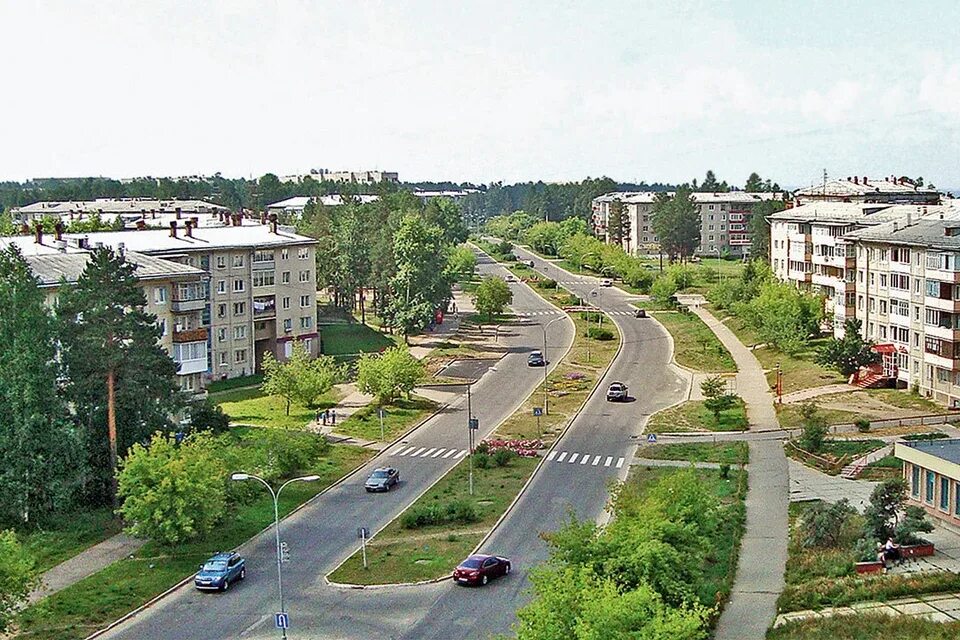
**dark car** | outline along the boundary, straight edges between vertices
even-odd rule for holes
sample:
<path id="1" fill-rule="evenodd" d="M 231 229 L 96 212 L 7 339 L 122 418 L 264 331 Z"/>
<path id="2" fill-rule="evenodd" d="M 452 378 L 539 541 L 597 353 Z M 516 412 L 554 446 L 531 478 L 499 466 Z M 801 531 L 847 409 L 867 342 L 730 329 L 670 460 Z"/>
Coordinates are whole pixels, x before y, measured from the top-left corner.
<path id="1" fill-rule="evenodd" d="M 511 563 L 509 559 L 503 557 L 480 554 L 470 556 L 457 566 L 453 574 L 453 580 L 459 584 L 486 585 L 490 579 L 509 574 L 511 570 Z"/>
<path id="2" fill-rule="evenodd" d="M 635 317 L 638 318 L 644 318 L 648 317 L 647 313 L 645 309 L 637 309 L 635 312 Z"/>
<path id="3" fill-rule="evenodd" d="M 545 366 L 546 362 L 543 355 L 540 351 L 532 351 L 528 356 L 528 366 L 534 367 L 538 367 Z"/>
<path id="4" fill-rule="evenodd" d="M 626 401 L 628 398 L 628 391 L 627 386 L 619 382 L 614 382 L 609 386 L 606 397 L 607 401 Z"/>
<path id="5" fill-rule="evenodd" d="M 388 491 L 399 482 L 399 471 L 394 468 L 386 467 L 388 468 L 378 468 L 369 476 L 364 485 L 367 492 L 373 492 Z"/>
<path id="6" fill-rule="evenodd" d="M 200 570 L 195 577 L 195 588 L 202 590 L 211 590 L 226 591 L 231 583 L 245 578 L 245 561 L 237 552 L 220 552 L 213 556 L 200 566 Z"/>

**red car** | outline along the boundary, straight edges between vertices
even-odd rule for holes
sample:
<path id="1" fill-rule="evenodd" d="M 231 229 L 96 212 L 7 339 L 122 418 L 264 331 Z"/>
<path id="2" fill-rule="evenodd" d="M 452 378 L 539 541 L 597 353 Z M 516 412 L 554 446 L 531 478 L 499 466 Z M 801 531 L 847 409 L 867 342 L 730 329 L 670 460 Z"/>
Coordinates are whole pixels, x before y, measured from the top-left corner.
<path id="1" fill-rule="evenodd" d="M 457 566 L 453 574 L 454 581 L 460 584 L 486 585 L 490 579 L 509 574 L 511 570 L 511 562 L 508 558 L 482 554 L 476 554 L 470 556 Z"/>

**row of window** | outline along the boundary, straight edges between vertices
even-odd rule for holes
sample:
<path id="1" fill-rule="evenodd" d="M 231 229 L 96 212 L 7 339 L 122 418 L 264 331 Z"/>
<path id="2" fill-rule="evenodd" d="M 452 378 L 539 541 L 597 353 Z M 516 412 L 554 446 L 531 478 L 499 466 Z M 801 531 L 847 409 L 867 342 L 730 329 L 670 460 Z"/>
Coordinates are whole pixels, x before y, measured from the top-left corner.
<path id="1" fill-rule="evenodd" d="M 911 495 L 919 501 L 922 493 L 923 501 L 932 506 L 935 502 L 938 509 L 947 513 L 951 513 L 951 486 L 953 490 L 952 513 L 956 516 L 960 516 L 960 482 L 953 481 L 949 478 L 926 469 L 921 470 L 920 466 L 912 465 L 911 480 Z M 923 486 L 921 486 L 921 474 L 923 478 Z"/>
<path id="2" fill-rule="evenodd" d="M 244 267 L 246 254 L 240 253 L 232 254 L 232 259 L 228 260 L 228 256 L 224 255 L 220 255 L 216 256 L 216 268 L 223 269 L 227 268 L 228 262 L 235 268 L 240 268 Z M 275 252 L 272 250 L 257 250 L 253 256 L 253 262 L 258 263 L 269 262 L 275 260 Z M 297 251 L 297 259 L 305 260 L 309 258 L 309 248 L 305 247 L 300 247 Z M 287 260 L 289 257 L 289 248 L 284 248 L 280 250 L 280 256 L 281 260 Z"/>
<path id="3" fill-rule="evenodd" d="M 233 364 L 243 364 L 247 362 L 248 353 L 248 349 L 237 349 L 232 351 L 233 357 Z M 218 353 L 218 364 L 221 366 L 227 366 L 230 362 L 230 351 L 225 350 Z M 294 340 L 291 340 L 284 343 L 284 356 L 288 358 L 292 356 Z M 305 338 L 299 340 L 309 352 L 312 346 L 312 338 Z"/>
<path id="4" fill-rule="evenodd" d="M 275 270 L 263 270 L 261 271 L 255 271 L 252 276 L 252 281 L 253 287 L 262 287 L 275 285 Z M 241 278 L 233 279 L 232 291 L 235 293 L 240 293 L 245 291 L 245 281 Z M 216 289 L 218 294 L 225 294 L 227 291 L 227 279 L 218 279 Z M 299 282 L 307 284 L 310 280 L 311 270 L 303 270 L 298 273 Z M 290 284 L 291 272 L 286 271 L 281 272 L 281 284 Z"/>

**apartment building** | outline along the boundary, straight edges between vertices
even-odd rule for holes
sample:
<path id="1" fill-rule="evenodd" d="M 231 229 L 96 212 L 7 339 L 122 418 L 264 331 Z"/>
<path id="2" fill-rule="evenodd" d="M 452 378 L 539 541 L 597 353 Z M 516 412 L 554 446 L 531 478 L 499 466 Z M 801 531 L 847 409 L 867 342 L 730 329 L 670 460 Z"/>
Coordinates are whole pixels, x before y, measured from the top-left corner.
<path id="1" fill-rule="evenodd" d="M 864 336 L 876 341 L 883 356 L 884 377 L 893 378 L 908 386 L 917 386 L 923 394 L 951 406 L 960 406 L 960 210 L 946 208 L 936 213 L 921 218 L 907 217 L 850 233 L 844 239 L 852 245 L 856 258 L 856 316 L 861 322 Z"/>
<path id="2" fill-rule="evenodd" d="M 10 210 L 13 220 L 19 224 L 31 225 L 35 221 L 50 218 L 60 221 L 67 225 L 73 222 L 85 221 L 97 215 L 103 222 L 112 224 L 119 218 L 124 228 L 134 229 L 138 226 L 155 227 L 167 227 L 170 221 L 196 217 L 202 226 L 225 226 L 224 217 L 230 210 L 226 207 L 201 200 L 181 199 L 162 200 L 147 198 L 102 198 L 89 201 L 43 201 Z"/>
<path id="3" fill-rule="evenodd" d="M 290 355 L 295 340 L 303 342 L 311 354 L 317 355 L 315 249 L 316 241 L 271 222 L 267 224 L 244 223 L 236 215 L 231 226 L 197 228 L 193 219 L 185 220 L 182 230 L 176 220 L 171 221 L 169 230 L 64 234 L 60 237 L 18 237 L 5 240 L 17 244 L 23 253 L 30 256 L 84 253 L 98 245 L 166 260 L 198 269 L 208 277 L 204 284 L 178 282 L 176 287 L 144 285 L 148 300 L 156 307 L 168 305 L 173 314 L 170 325 L 175 358 L 197 360 L 198 343 L 202 343 L 207 366 L 202 376 L 204 380 L 231 378 L 251 374 L 259 370 L 265 353 L 270 352 L 281 360 Z"/>
<path id="4" fill-rule="evenodd" d="M 890 176 L 879 179 L 870 179 L 866 176 L 853 176 L 843 179 L 826 180 L 821 184 L 794 191 L 794 199 L 798 205 L 821 202 L 865 203 L 906 204 L 940 204 L 941 195 L 936 189 L 929 187 L 918 187 L 906 178 Z"/>
<path id="5" fill-rule="evenodd" d="M 372 184 L 383 182 L 398 183 L 398 172 L 391 172 L 375 170 L 357 171 L 332 171 L 325 169 L 311 169 L 309 173 L 280 176 L 279 181 L 286 183 L 298 183 L 308 177 L 318 182 L 325 181 L 343 183 Z"/>
<path id="6" fill-rule="evenodd" d="M 703 256 L 728 255 L 738 257 L 749 255 L 751 240 L 748 223 L 755 205 L 762 201 L 783 198 L 781 193 L 752 193 L 744 192 L 704 193 L 698 192 L 692 194 L 700 213 L 701 225 L 700 245 L 696 253 Z M 606 241 L 610 210 L 614 201 L 619 199 L 630 222 L 630 234 L 623 242 L 623 249 L 629 253 L 652 254 L 659 252 L 659 242 L 653 230 L 652 218 L 656 192 L 614 192 L 597 197 L 592 202 L 592 225 L 597 236 Z"/>
<path id="7" fill-rule="evenodd" d="M 378 195 L 360 195 L 344 197 L 338 194 L 331 194 L 316 198 L 308 196 L 295 196 L 266 206 L 266 213 L 275 213 L 283 220 L 294 220 L 302 216 L 306 206 L 312 202 L 317 202 L 325 206 L 342 206 L 348 199 L 353 199 L 362 204 L 374 203 L 380 199 Z"/>

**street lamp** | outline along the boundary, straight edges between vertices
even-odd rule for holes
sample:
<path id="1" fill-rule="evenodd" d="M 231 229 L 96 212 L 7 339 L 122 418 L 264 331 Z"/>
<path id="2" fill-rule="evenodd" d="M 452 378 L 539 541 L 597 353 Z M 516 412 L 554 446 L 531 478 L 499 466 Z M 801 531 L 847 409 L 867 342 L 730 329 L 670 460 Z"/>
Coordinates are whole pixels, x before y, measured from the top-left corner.
<path id="1" fill-rule="evenodd" d="M 590 251 L 583 254 L 578 257 L 578 273 L 582 275 L 582 269 L 583 259 L 588 256 L 594 255 L 599 257 L 599 253 L 594 251 Z"/>
<path id="2" fill-rule="evenodd" d="M 717 262 L 718 280 L 718 284 L 722 284 L 722 273 L 721 262 L 722 260 L 720 248 L 719 246 L 715 246 L 715 250 L 717 254 L 718 264 Z"/>
<path id="3" fill-rule="evenodd" d="M 598 327 L 601 326 L 602 316 L 600 309 L 602 304 L 602 297 L 603 287 L 595 287 L 588 292 L 588 297 L 598 296 L 598 304 L 593 306 L 597 309 L 598 323 Z"/>
<path id="4" fill-rule="evenodd" d="M 274 503 L 275 521 L 276 554 L 278 589 L 280 604 L 280 613 L 285 613 L 285 608 L 282 585 L 281 560 L 280 525 L 278 504 L 280 495 L 283 489 L 290 484 L 296 482 L 307 482 L 319 480 L 319 475 L 310 475 L 291 479 L 281 485 L 279 489 L 274 491 L 270 484 L 262 478 L 255 475 L 242 472 L 231 473 L 231 480 L 236 481 L 251 480 L 256 480 L 263 484 L 267 488 L 271 495 Z M 282 637 L 285 640 L 287 637 L 285 627 L 281 627 Z"/>
<path id="5" fill-rule="evenodd" d="M 543 356 L 544 360 L 543 371 L 543 383 L 544 405 L 544 414 L 549 415 L 548 403 L 547 384 L 547 369 L 548 365 L 547 350 L 547 328 L 555 322 L 565 319 L 564 316 L 560 316 L 541 326 L 543 334 Z"/>

